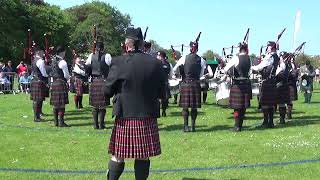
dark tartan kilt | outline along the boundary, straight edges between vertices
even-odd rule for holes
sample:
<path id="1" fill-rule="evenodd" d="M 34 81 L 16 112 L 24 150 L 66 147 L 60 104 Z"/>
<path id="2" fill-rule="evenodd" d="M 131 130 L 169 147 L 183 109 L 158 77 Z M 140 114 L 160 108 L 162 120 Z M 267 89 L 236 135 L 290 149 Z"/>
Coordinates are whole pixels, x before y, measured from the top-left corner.
<path id="1" fill-rule="evenodd" d="M 132 117 L 134 118 L 120 118 L 115 120 L 115 122 L 110 139 L 109 148 L 109 153 L 119 158 L 143 159 L 159 155 L 161 154 L 161 150 L 159 132 L 158 126 L 156 118 L 138 118 Z"/>
<path id="2" fill-rule="evenodd" d="M 92 82 L 90 87 L 89 100 L 89 105 L 90 105 L 96 108 L 106 108 L 106 106 L 110 105 L 110 99 L 107 99 L 107 98 L 104 93 L 105 84 L 105 80 L 104 79 L 95 78 Z"/>
<path id="3" fill-rule="evenodd" d="M 277 104 L 288 104 L 290 101 L 290 95 L 289 86 L 286 84 L 287 85 L 283 85 L 276 87 L 277 91 Z"/>
<path id="4" fill-rule="evenodd" d="M 191 81 L 185 80 L 187 81 L 182 82 L 180 88 L 180 99 L 179 103 L 180 107 L 185 108 L 201 108 L 201 89 L 199 81 Z"/>
<path id="5" fill-rule="evenodd" d="M 290 101 L 294 101 L 298 100 L 297 87 L 296 85 L 289 85 L 289 91 L 290 97 Z"/>
<path id="6" fill-rule="evenodd" d="M 44 101 L 46 96 L 47 98 L 48 96 L 47 97 L 48 92 L 48 89 L 45 83 L 46 82 L 44 82 L 40 80 L 33 80 L 31 81 L 30 92 L 30 99 L 33 101 Z"/>
<path id="7" fill-rule="evenodd" d="M 74 87 L 75 85 L 75 92 L 77 96 L 82 96 L 84 94 L 88 94 L 88 90 L 89 92 L 88 88 L 89 88 L 87 83 L 83 81 L 83 80 L 79 78 L 75 78 Z"/>
<path id="8" fill-rule="evenodd" d="M 230 108 L 235 109 L 239 109 L 246 108 L 250 107 L 250 101 L 252 97 L 252 90 L 250 84 L 251 83 L 245 83 L 241 84 L 236 84 L 232 85 L 230 89 L 230 93 L 229 104 Z"/>
<path id="9" fill-rule="evenodd" d="M 62 107 L 66 105 L 64 104 L 69 104 L 68 93 L 68 88 L 67 84 L 64 80 L 58 79 L 57 80 L 53 80 L 53 82 L 51 86 L 51 93 L 50 104 L 56 107 Z"/>
<path id="10" fill-rule="evenodd" d="M 273 106 L 277 104 L 277 94 L 276 83 L 274 81 L 266 80 L 268 81 L 263 81 L 261 86 L 260 89 L 260 101 L 261 106 Z"/>

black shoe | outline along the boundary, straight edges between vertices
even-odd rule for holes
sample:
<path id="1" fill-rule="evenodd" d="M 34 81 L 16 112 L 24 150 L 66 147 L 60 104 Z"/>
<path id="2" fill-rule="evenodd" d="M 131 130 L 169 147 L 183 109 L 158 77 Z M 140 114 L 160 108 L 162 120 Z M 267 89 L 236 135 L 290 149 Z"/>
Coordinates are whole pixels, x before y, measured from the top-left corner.
<path id="1" fill-rule="evenodd" d="M 274 128 L 274 124 L 273 123 L 269 123 L 268 126 L 268 128 Z"/>
<path id="2" fill-rule="evenodd" d="M 65 124 L 64 120 L 60 120 L 59 127 L 71 127 L 69 125 Z"/>
<path id="3" fill-rule="evenodd" d="M 267 123 L 263 123 L 260 125 L 256 127 L 258 128 L 262 128 L 263 129 L 268 128 L 268 124 Z"/>
<path id="4" fill-rule="evenodd" d="M 287 115 L 287 119 L 292 119 L 292 117 L 291 113 L 288 113 Z"/>
<path id="5" fill-rule="evenodd" d="M 183 132 L 189 132 L 189 127 L 187 126 L 185 126 L 183 130 Z"/>
<path id="6" fill-rule="evenodd" d="M 36 118 L 35 117 L 34 122 L 41 122 L 41 119 L 40 118 Z"/>
<path id="7" fill-rule="evenodd" d="M 230 130 L 230 131 L 235 132 L 240 132 L 241 130 L 241 128 L 239 127 L 235 127 L 231 129 Z"/>
<path id="8" fill-rule="evenodd" d="M 83 109 L 83 105 L 81 103 L 79 106 L 79 109 Z"/>
<path id="9" fill-rule="evenodd" d="M 195 132 L 196 132 L 194 125 L 193 127 L 192 125 L 191 130 L 188 131 Z"/>
<path id="10" fill-rule="evenodd" d="M 166 112 L 164 110 L 162 113 L 162 117 L 166 117 Z"/>

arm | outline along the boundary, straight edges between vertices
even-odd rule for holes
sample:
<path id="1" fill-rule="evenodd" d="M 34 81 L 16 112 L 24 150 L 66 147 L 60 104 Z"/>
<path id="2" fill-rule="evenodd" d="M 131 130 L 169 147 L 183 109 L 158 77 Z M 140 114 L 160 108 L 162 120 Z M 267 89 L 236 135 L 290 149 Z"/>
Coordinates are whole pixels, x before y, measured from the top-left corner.
<path id="1" fill-rule="evenodd" d="M 204 71 L 206 67 L 206 62 L 202 57 L 201 60 L 201 67 L 200 76 L 201 78 L 204 74 Z"/>
<path id="2" fill-rule="evenodd" d="M 70 77 L 66 61 L 65 60 L 61 60 L 58 65 L 61 70 L 62 70 L 64 74 L 64 78 L 67 80 L 69 80 Z"/>
<path id="3" fill-rule="evenodd" d="M 210 66 L 208 64 L 207 68 L 208 70 L 208 74 L 209 78 L 213 77 L 213 75 L 214 75 L 212 70 Z"/>
<path id="4" fill-rule="evenodd" d="M 169 79 L 172 79 L 173 75 L 173 68 L 171 62 L 170 64 L 170 68 Z"/>
<path id="5" fill-rule="evenodd" d="M 88 56 L 88 57 L 85 64 L 87 66 L 91 65 L 92 53 Z"/>
<path id="6" fill-rule="evenodd" d="M 115 95 L 118 81 L 118 77 L 119 71 L 118 64 L 117 66 L 118 61 L 112 61 L 110 65 L 109 74 L 106 80 L 105 89 L 105 95 L 108 97 L 113 97 Z"/>
<path id="7" fill-rule="evenodd" d="M 278 75 L 281 71 L 285 70 L 286 66 L 285 63 L 281 63 L 280 66 L 279 65 L 276 71 L 276 75 Z"/>
<path id="8" fill-rule="evenodd" d="M 80 69 L 78 65 L 76 64 L 73 70 L 73 72 L 74 72 L 83 76 L 87 75 L 86 74 L 86 72 L 84 70 Z"/>
<path id="9" fill-rule="evenodd" d="M 185 61 L 185 56 L 182 56 L 177 62 L 173 69 L 173 72 L 176 73 L 177 73 L 179 66 L 184 65 Z"/>
<path id="10" fill-rule="evenodd" d="M 48 75 L 46 71 L 45 64 L 43 60 L 38 60 L 36 64 L 36 65 L 39 69 L 43 77 L 48 77 Z"/>
<path id="11" fill-rule="evenodd" d="M 238 56 L 234 56 L 226 65 L 223 70 L 225 74 L 227 71 L 228 73 L 228 70 L 235 66 L 239 63 L 239 59 Z"/>
<path id="12" fill-rule="evenodd" d="M 273 64 L 273 60 L 274 61 L 271 55 L 271 57 L 269 56 L 265 56 L 267 57 L 263 60 L 262 60 L 260 64 L 255 66 L 252 66 L 252 70 L 255 71 L 260 71 L 265 67 L 269 66 L 269 65 Z"/>

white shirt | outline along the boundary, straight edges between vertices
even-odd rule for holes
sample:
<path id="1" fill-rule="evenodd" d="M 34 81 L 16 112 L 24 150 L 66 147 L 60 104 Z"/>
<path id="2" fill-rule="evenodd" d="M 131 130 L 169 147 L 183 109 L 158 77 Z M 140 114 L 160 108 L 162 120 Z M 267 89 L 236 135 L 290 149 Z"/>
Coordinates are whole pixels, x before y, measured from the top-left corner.
<path id="1" fill-rule="evenodd" d="M 284 62 L 280 62 L 279 66 L 277 67 L 276 74 L 277 75 L 281 72 L 285 70 L 286 68 L 286 64 Z"/>
<path id="2" fill-rule="evenodd" d="M 75 64 L 73 71 L 73 72 L 78 74 L 84 76 L 86 75 L 85 71 L 80 68 L 79 65 L 80 64 Z"/>
<path id="3" fill-rule="evenodd" d="M 261 63 L 255 66 L 252 66 L 251 69 L 255 71 L 260 71 L 264 68 L 273 64 L 274 60 L 272 55 L 276 53 L 277 52 L 273 52 L 268 54 L 262 59 Z"/>
<path id="4" fill-rule="evenodd" d="M 178 67 L 185 64 L 186 57 L 187 55 L 183 56 L 177 61 L 177 62 L 173 69 L 173 72 L 176 73 L 178 69 Z M 206 67 L 207 64 L 205 60 L 201 57 L 201 66 L 200 77 L 202 77 L 204 73 L 204 71 Z"/>
<path id="5" fill-rule="evenodd" d="M 172 79 L 174 72 L 173 71 L 173 67 L 171 63 L 168 64 L 170 64 L 170 68 L 169 79 Z"/>
<path id="6" fill-rule="evenodd" d="M 110 54 L 106 53 L 108 54 L 105 54 L 105 62 L 109 67 L 111 64 L 112 58 Z M 92 57 L 93 53 L 91 53 L 88 57 L 86 61 L 85 65 L 91 65 L 92 59 Z"/>
<path id="7" fill-rule="evenodd" d="M 36 65 L 40 71 L 43 77 L 48 77 L 48 75 L 45 68 L 45 64 L 43 59 L 39 56 L 36 55 L 34 60 L 36 61 Z"/>
<path id="8" fill-rule="evenodd" d="M 68 69 L 67 63 L 64 59 L 57 55 L 58 58 L 61 59 L 58 64 L 58 67 L 63 71 L 64 77 L 66 80 L 69 80 L 70 77 Z"/>
<path id="9" fill-rule="evenodd" d="M 239 64 L 239 56 L 233 56 L 231 60 L 227 63 L 223 70 L 226 75 L 226 72 L 233 67 L 237 67 Z M 246 55 L 246 53 L 239 53 L 239 55 Z"/>

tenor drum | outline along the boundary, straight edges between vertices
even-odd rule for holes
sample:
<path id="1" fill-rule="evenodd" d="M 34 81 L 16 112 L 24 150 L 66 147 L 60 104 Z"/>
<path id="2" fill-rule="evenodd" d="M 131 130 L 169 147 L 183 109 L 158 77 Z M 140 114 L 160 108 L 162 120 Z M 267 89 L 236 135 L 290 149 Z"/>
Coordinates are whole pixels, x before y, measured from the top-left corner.
<path id="1" fill-rule="evenodd" d="M 170 94 L 173 95 L 179 94 L 179 87 L 180 81 L 176 79 L 173 79 L 169 80 L 169 82 Z"/>
<path id="2" fill-rule="evenodd" d="M 216 99 L 217 104 L 223 106 L 227 106 L 229 105 L 230 89 L 230 84 L 226 82 L 223 82 L 217 86 Z"/>

